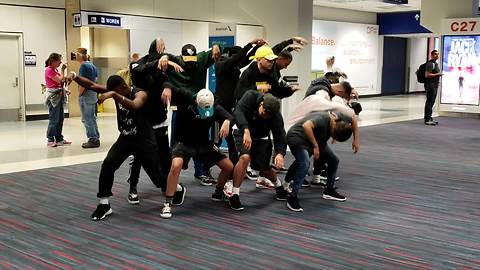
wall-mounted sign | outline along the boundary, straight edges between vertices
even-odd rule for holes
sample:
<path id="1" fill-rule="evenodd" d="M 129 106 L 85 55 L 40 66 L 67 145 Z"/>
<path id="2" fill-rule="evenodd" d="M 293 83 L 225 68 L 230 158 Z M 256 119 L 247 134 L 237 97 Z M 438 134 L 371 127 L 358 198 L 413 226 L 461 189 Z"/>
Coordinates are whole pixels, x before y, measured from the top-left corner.
<path id="1" fill-rule="evenodd" d="M 79 13 L 74 13 L 73 16 L 73 27 L 81 27 L 82 25 L 81 18 L 81 14 Z"/>
<path id="2" fill-rule="evenodd" d="M 432 33 L 427 29 L 420 25 L 420 19 L 421 17 L 420 12 L 417 11 L 413 12 L 405 12 L 383 13 L 377 13 L 377 23 L 379 26 L 379 34 L 382 35 L 411 34 L 418 33 Z M 397 23 L 401 21 L 403 23 Z"/>
<path id="3" fill-rule="evenodd" d="M 102 15 L 88 15 L 88 24 L 93 25 L 113 26 L 114 27 L 121 27 L 121 17 L 116 16 Z"/>
<path id="4" fill-rule="evenodd" d="M 451 35 L 463 35 L 476 34 L 480 34 L 480 19 L 476 18 L 460 18 L 458 19 L 448 19 L 444 20 L 443 27 L 443 33 Z"/>
<path id="5" fill-rule="evenodd" d="M 480 36 L 476 35 L 470 36 L 443 36 L 443 71 L 441 97 L 441 103 L 445 104 L 468 105 L 474 105 L 478 106 L 480 101 L 479 95 L 480 89 L 480 62 L 477 60 L 480 59 Z"/>
<path id="6" fill-rule="evenodd" d="M 24 60 L 25 66 L 36 66 L 36 55 L 34 54 L 29 53 L 25 53 L 24 56 Z"/>
<path id="7" fill-rule="evenodd" d="M 373 25 L 361 24 L 314 20 L 312 30 L 312 71 L 326 72 L 326 58 L 334 56 L 335 58 L 333 69 L 338 69 L 346 73 L 350 82 L 358 91 L 362 95 L 376 94 L 380 93 L 380 89 L 377 89 L 378 47 L 378 25 Z"/>

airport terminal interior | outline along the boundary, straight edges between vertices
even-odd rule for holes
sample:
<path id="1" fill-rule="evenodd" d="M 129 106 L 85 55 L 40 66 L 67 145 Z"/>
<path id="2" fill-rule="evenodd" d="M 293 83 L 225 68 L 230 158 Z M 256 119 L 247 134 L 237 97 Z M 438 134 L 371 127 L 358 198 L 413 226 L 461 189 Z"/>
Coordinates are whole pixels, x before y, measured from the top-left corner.
<path id="1" fill-rule="evenodd" d="M 0 111 L 0 269 L 480 269 L 480 97 L 480 9 L 479 0 L 121 0 L 0 0 L 0 88 L 3 92 Z M 142 165 L 136 189 L 131 179 L 136 164 Z M 223 135 L 232 138 L 232 142 L 219 139 Z"/>

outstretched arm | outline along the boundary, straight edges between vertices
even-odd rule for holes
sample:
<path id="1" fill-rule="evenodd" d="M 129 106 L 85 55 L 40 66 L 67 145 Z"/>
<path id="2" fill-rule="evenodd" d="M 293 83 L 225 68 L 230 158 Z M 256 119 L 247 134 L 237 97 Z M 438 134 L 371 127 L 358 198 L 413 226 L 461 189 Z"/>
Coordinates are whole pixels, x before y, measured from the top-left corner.
<path id="1" fill-rule="evenodd" d="M 118 93 L 113 91 L 110 91 L 100 95 L 98 103 L 99 101 L 100 105 L 102 103 L 107 99 L 112 98 L 118 103 L 130 110 L 134 110 L 134 111 L 139 109 L 146 103 L 147 99 L 147 93 L 144 91 L 138 91 L 135 95 L 134 99 L 132 100 Z"/>
<path id="2" fill-rule="evenodd" d="M 106 86 L 98 84 L 84 77 L 80 76 L 76 76 L 75 72 L 74 74 L 73 72 L 68 78 L 74 81 L 80 86 L 87 89 L 90 89 L 98 93 L 104 93 L 108 92 Z"/>
<path id="3" fill-rule="evenodd" d="M 305 122 L 304 122 L 302 126 L 307 137 L 313 147 L 313 156 L 315 160 L 319 159 L 320 155 L 319 148 L 319 146 L 315 138 L 313 130 L 314 129 L 314 125 L 313 121 L 309 120 Z"/>
<path id="4" fill-rule="evenodd" d="M 359 150 L 360 146 L 360 134 L 358 123 L 358 118 L 359 117 L 355 116 L 352 119 L 352 128 L 353 138 L 352 145 L 352 149 L 356 154 Z"/>

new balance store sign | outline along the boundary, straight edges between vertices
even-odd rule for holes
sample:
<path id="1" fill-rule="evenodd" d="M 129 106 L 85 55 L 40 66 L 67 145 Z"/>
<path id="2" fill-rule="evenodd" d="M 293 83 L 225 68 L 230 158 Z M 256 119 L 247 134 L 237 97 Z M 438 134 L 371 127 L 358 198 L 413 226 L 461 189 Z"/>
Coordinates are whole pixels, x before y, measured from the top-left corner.
<path id="1" fill-rule="evenodd" d="M 91 25 L 101 25 L 106 26 L 121 27 L 121 17 L 114 16 L 98 15 L 88 15 L 88 23 Z"/>

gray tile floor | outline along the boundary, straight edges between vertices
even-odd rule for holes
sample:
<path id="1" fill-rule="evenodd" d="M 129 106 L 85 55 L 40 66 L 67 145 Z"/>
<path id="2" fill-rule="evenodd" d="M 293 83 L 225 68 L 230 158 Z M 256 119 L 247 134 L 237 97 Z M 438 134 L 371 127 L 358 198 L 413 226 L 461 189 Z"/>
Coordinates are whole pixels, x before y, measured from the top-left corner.
<path id="1" fill-rule="evenodd" d="M 4 173 L 70 165 L 99 161 L 103 160 L 112 143 L 116 140 L 118 135 L 115 114 L 100 114 L 98 120 L 99 128 L 101 135 L 101 147 L 97 149 L 82 149 L 80 144 L 86 140 L 83 125 L 78 117 L 66 119 L 64 125 L 64 136 L 73 141 L 73 145 L 47 149 L 45 136 L 47 120 L 23 122 L 0 122 L 0 140 L 4 143 L 0 144 L 0 173 Z M 424 95 L 409 95 L 401 96 L 366 98 L 361 100 L 363 111 L 361 115 L 361 126 L 367 126 L 423 118 Z"/>

